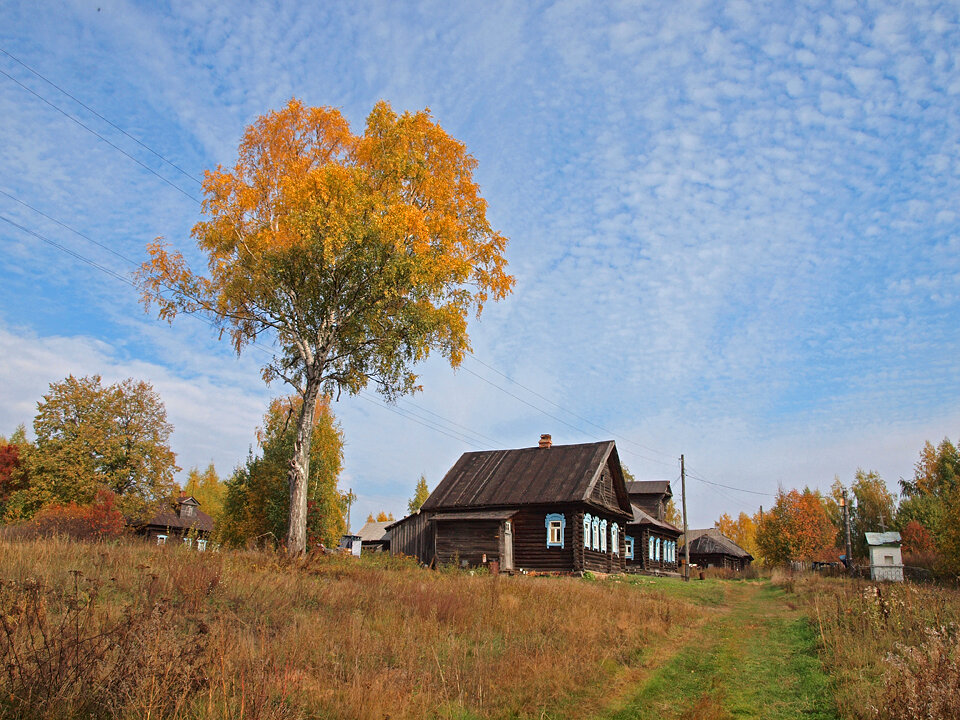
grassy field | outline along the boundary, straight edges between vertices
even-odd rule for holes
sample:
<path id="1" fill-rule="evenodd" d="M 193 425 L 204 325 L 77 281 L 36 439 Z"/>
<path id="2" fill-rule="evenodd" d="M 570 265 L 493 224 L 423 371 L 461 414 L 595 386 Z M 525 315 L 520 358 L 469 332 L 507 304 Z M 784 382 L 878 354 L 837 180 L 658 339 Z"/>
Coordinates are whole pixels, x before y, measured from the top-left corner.
<path id="1" fill-rule="evenodd" d="M 897 720 L 904 718 L 935 720 L 960 720 L 960 593 L 953 589 L 933 586 L 884 583 L 813 576 L 774 576 L 774 582 L 788 592 L 791 599 L 803 606 L 815 629 L 825 666 L 832 676 L 838 713 L 847 720 Z"/>
<path id="2" fill-rule="evenodd" d="M 546 577 L 492 577 L 484 573 L 425 571 L 410 562 L 386 557 L 316 557 L 293 563 L 265 553 L 194 553 L 179 547 L 156 548 L 145 544 L 87 545 L 55 540 L 16 542 L 0 539 L 0 718 L 92 718 L 508 718 L 855 718 L 880 716 L 851 713 L 857 694 L 884 681 L 884 663 L 854 671 L 846 638 L 852 631 L 817 619 L 817 610 L 856 600 L 846 584 L 710 580 L 687 583 L 668 578 L 618 577 L 604 580 Z M 945 599 L 938 619 L 949 623 L 954 606 Z M 876 632 L 877 626 L 860 623 L 855 632 Z"/>

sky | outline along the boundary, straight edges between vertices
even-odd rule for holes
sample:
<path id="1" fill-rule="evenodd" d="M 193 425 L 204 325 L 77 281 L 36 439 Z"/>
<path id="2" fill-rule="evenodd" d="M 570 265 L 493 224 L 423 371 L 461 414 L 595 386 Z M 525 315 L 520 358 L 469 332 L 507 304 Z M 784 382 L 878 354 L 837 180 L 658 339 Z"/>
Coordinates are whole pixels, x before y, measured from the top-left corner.
<path id="1" fill-rule="evenodd" d="M 339 107 L 357 133 L 375 103 L 384 98 L 398 111 L 428 108 L 442 128 L 468 146 L 493 227 L 510 239 L 506 253 L 516 290 L 469 325 L 473 353 L 455 370 L 435 356 L 419 367 L 423 392 L 386 406 L 371 389 L 332 405 L 345 436 L 343 486 L 354 490 L 353 526 L 380 509 L 401 517 L 421 473 L 432 487 L 466 450 L 534 446 L 542 432 L 559 444 L 615 439 L 622 460 L 638 479 L 669 479 L 679 497 L 679 456 L 686 456 L 689 523 L 707 527 L 720 515 L 771 506 L 778 487 L 829 488 L 835 476 L 849 485 L 858 467 L 878 471 L 893 491 L 912 470 L 924 441 L 960 436 L 960 4 L 926 2 L 488 2 L 232 3 L 8 2 L 0 5 L 0 427 L 0 435 L 31 421 L 48 385 L 72 374 L 149 380 L 165 402 L 181 472 L 213 462 L 223 477 L 245 459 L 270 399 L 289 390 L 260 380 L 261 353 L 237 355 L 203 321 L 185 316 L 168 325 L 145 311 L 129 278 L 151 241 L 161 236 L 202 267 L 189 230 L 199 220 L 202 171 L 235 163 L 239 137 L 257 117 L 297 96 L 307 104 Z"/>

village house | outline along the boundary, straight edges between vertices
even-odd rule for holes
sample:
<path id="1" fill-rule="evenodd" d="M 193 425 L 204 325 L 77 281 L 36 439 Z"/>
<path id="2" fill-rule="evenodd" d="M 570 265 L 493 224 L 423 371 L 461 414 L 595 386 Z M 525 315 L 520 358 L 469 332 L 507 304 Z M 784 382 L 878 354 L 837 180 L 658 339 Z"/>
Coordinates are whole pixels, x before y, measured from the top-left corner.
<path id="1" fill-rule="evenodd" d="M 550 435 L 542 435 L 538 447 L 464 453 L 417 512 L 389 526 L 391 533 L 390 552 L 414 556 L 426 564 L 456 563 L 462 566 L 483 566 L 495 561 L 504 571 L 571 572 L 620 572 L 626 569 L 626 526 L 634 516 L 614 441 L 554 446 Z"/>
<path id="2" fill-rule="evenodd" d="M 362 552 L 377 552 L 388 551 L 390 547 L 390 539 L 391 533 L 387 528 L 395 522 L 393 520 L 383 521 L 378 521 L 370 520 L 363 525 L 357 533 L 361 541 Z"/>
<path id="3" fill-rule="evenodd" d="M 745 570 L 753 560 L 752 556 L 732 540 L 721 533 L 716 527 L 689 531 L 687 537 L 690 544 L 690 565 L 702 568 L 709 568 L 714 567 L 731 569 L 738 572 Z"/>
<path id="4" fill-rule="evenodd" d="M 164 508 L 137 529 L 139 533 L 159 544 L 177 541 L 192 546 L 196 542 L 197 549 L 205 550 L 209 537 L 214 529 L 214 519 L 199 509 L 200 504 L 195 498 L 182 491 L 171 507 Z"/>
<path id="5" fill-rule="evenodd" d="M 633 481 L 626 483 L 626 489 L 632 505 L 633 517 L 626 527 L 627 544 L 626 567 L 628 571 L 661 572 L 676 572 L 678 565 L 678 539 L 683 531 L 666 521 L 667 506 L 673 495 L 669 481 Z"/>

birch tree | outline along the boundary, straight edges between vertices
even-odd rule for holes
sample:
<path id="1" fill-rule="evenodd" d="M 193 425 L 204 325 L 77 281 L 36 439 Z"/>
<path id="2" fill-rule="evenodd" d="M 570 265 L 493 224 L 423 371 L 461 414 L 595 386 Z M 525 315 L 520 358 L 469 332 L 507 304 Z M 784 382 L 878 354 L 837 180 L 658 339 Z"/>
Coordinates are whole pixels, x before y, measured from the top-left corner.
<path id="1" fill-rule="evenodd" d="M 472 175 L 477 163 L 462 143 L 448 135 L 426 111 L 397 114 L 382 100 L 372 109 L 362 134 L 354 134 L 338 109 L 307 106 L 295 99 L 282 109 L 262 116 L 244 133 L 234 167 L 205 172 L 203 217 L 191 233 L 207 262 L 206 273 L 195 272 L 181 255 L 159 240 L 149 246 L 150 260 L 139 270 L 144 302 L 170 321 L 180 312 L 202 313 L 217 323 L 239 353 L 259 339 L 268 340 L 273 351 L 261 374 L 267 382 L 279 379 L 293 387 L 303 400 L 296 422 L 297 435 L 288 473 L 290 508 L 287 548 L 291 554 L 304 552 L 306 539 L 307 485 L 313 417 L 320 393 L 357 393 L 371 382 L 388 399 L 419 389 L 413 367 L 436 350 L 456 367 L 469 347 L 467 320 L 470 313 L 480 314 L 486 301 L 503 299 L 514 285 L 503 256 L 508 239 L 491 228 L 486 216 L 486 204 Z"/>

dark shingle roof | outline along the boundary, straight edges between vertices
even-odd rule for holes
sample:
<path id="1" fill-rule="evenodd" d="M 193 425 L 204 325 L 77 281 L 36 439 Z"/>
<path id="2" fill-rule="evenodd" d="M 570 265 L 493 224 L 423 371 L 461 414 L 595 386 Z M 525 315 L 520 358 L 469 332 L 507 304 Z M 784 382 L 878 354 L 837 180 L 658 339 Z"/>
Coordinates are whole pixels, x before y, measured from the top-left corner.
<path id="1" fill-rule="evenodd" d="M 576 502 L 586 500 L 612 453 L 615 467 L 620 467 L 613 440 L 595 443 L 474 452 L 464 453 L 430 495 L 422 509 L 430 511 L 511 506 L 538 503 Z M 625 512 L 629 506 L 626 498 L 617 493 L 619 502 Z"/>
<path id="2" fill-rule="evenodd" d="M 674 533 L 682 533 L 680 529 L 667 522 L 658 520 L 638 506 L 634 504 L 632 505 L 633 517 L 627 524 L 650 525 Z"/>
<path id="3" fill-rule="evenodd" d="M 148 526 L 156 526 L 161 528 L 180 529 L 186 530 L 195 529 L 199 531 L 212 532 L 214 528 L 214 522 L 211 516 L 199 510 L 194 510 L 194 516 L 180 517 L 174 510 L 164 510 L 151 518 L 146 524 Z"/>
<path id="4" fill-rule="evenodd" d="M 666 494 L 672 496 L 672 492 L 669 481 L 631 481 L 626 483 L 626 489 L 629 494 L 655 494 L 659 495 Z"/>
<path id="5" fill-rule="evenodd" d="M 724 554 L 753 560 L 751 555 L 732 540 L 723 535 L 718 528 L 706 528 L 708 529 L 688 530 L 688 536 L 691 554 Z"/>

